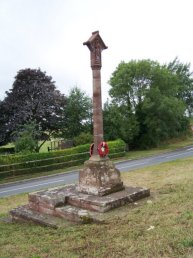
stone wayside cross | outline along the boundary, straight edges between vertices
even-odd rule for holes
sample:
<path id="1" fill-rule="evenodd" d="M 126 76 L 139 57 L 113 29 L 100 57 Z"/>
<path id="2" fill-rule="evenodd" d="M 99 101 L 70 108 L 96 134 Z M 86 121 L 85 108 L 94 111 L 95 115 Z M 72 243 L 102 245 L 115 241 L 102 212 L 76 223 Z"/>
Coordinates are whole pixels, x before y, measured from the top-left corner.
<path id="1" fill-rule="evenodd" d="M 101 98 L 101 78 L 100 74 L 101 64 L 101 51 L 107 48 L 100 36 L 98 31 L 92 33 L 92 36 L 83 45 L 87 45 L 90 51 L 91 59 L 91 66 L 93 73 L 93 118 L 94 128 L 93 132 L 94 136 L 94 148 L 91 158 L 84 163 L 84 167 L 79 171 L 79 181 L 77 185 L 65 185 L 62 187 L 39 191 L 33 193 L 29 193 L 28 198 L 28 205 L 24 205 L 16 208 L 10 211 L 11 221 L 33 221 L 36 223 L 53 227 L 61 227 L 64 219 L 77 222 L 86 223 L 94 221 L 101 221 L 101 214 L 96 213 L 103 213 L 120 206 L 140 199 L 150 195 L 150 190 L 145 188 L 129 186 L 124 187 L 120 176 L 120 172 L 114 165 L 107 155 L 104 156 L 98 155 L 97 147 L 103 140 L 103 122 Z"/>
<path id="2" fill-rule="evenodd" d="M 101 53 L 104 49 L 107 49 L 107 47 L 100 36 L 98 31 L 94 31 L 88 41 L 82 43 L 89 48 L 90 52 L 90 56 L 92 72 L 93 76 L 93 126 L 94 146 L 92 155 L 90 159 L 84 163 L 84 167 L 79 173 L 79 183 L 77 188 L 79 192 L 101 196 L 114 192 L 124 189 L 120 176 L 120 172 L 115 167 L 113 163 L 107 156 L 101 157 L 98 153 L 98 148 L 99 144 L 103 141 L 103 118 L 102 111 L 101 88 L 101 76 L 100 71 L 102 66 Z"/>

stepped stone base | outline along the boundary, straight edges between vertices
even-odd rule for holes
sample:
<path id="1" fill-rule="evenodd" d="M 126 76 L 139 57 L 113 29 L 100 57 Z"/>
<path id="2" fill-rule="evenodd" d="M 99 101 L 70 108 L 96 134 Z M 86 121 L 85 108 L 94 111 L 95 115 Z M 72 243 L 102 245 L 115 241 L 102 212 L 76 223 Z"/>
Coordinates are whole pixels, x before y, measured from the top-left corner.
<path id="1" fill-rule="evenodd" d="M 135 201 L 150 195 L 150 190 L 148 189 L 137 187 L 125 187 L 125 189 L 105 196 L 96 196 L 79 192 L 76 185 L 69 185 L 71 186 L 66 186 L 30 193 L 28 197 L 29 201 L 28 205 L 22 206 L 14 209 L 9 212 L 13 221 L 31 221 L 40 224 L 53 227 L 59 227 L 65 225 L 65 220 L 80 223 L 86 223 L 95 222 L 99 223 L 104 222 L 103 215 L 101 215 L 110 210 Z"/>
<path id="2" fill-rule="evenodd" d="M 98 218 L 95 213 L 85 210 L 74 207 L 68 205 L 60 208 L 56 208 L 55 215 L 51 215 L 33 210 L 28 206 L 30 205 L 25 205 L 14 209 L 10 211 L 12 222 L 31 222 L 45 226 L 53 227 L 54 228 L 65 227 L 67 223 L 66 224 L 67 221 L 85 224 L 86 223 L 90 223 L 94 222 L 99 223 L 103 223 L 103 218 L 99 214 Z"/>

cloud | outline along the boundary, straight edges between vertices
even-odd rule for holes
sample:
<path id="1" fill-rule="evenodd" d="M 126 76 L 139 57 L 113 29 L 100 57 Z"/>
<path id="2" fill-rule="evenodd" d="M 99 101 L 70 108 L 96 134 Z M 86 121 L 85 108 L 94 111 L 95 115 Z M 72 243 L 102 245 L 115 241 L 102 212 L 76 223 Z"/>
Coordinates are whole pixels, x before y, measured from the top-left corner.
<path id="1" fill-rule="evenodd" d="M 14 77 L 20 69 L 29 68 L 37 68 L 39 67 L 53 77 L 59 89 L 64 93 L 68 93 L 70 88 L 76 85 L 83 89 L 90 95 L 92 95 L 92 79 L 90 66 L 89 53 L 87 47 L 81 44 L 88 39 L 93 31 L 99 30 L 100 34 L 108 48 L 102 53 L 103 61 L 103 66 L 101 71 L 102 79 L 103 103 L 108 96 L 109 85 L 107 83 L 112 73 L 121 60 L 128 61 L 132 59 L 148 59 L 156 60 L 163 63 L 173 60 L 177 55 L 182 62 L 193 62 L 193 55 L 192 50 L 193 40 L 191 34 L 193 19 L 191 12 L 192 8 L 191 0 L 145 0 L 122 0 L 118 1 L 112 0 L 100 0 L 96 1 L 92 0 L 23 0 L 0 0 L 0 34 L 1 38 L 0 49 L 1 62 L 0 67 L 0 99 L 4 99 L 4 92 L 12 87 Z"/>

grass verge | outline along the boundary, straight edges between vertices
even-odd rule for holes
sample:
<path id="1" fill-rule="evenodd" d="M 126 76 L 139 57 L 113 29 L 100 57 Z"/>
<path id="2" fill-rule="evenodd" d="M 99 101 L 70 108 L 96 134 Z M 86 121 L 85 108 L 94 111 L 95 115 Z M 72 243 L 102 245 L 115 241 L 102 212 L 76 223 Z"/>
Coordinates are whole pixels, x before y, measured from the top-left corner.
<path id="1" fill-rule="evenodd" d="M 41 177 L 45 176 L 49 176 L 58 174 L 67 173 L 71 171 L 80 169 L 83 166 L 76 166 L 72 167 L 61 169 L 44 172 L 40 172 L 35 174 L 27 174 L 15 176 L 11 176 L 4 179 L 0 179 L 0 185 L 2 184 L 15 182 L 23 180 L 27 180 L 29 179 Z"/>
<path id="2" fill-rule="evenodd" d="M 149 187 L 151 190 L 151 197 L 120 208 L 107 213 L 107 223 L 103 225 L 67 225 L 66 228 L 56 230 L 35 225 L 17 224 L 6 224 L 0 221 L 0 257 L 8 258 L 12 257 L 39 258 L 52 257 L 59 258 L 68 257 L 72 258 L 79 257 L 98 257 L 102 258 L 109 257 L 157 257 L 193 257 L 193 203 L 192 199 L 193 179 L 193 158 L 188 158 L 167 163 L 121 174 L 125 185 L 132 185 Z M 10 209 L 27 202 L 27 195 L 23 194 L 17 196 L 0 199 L 0 217 L 5 216 Z"/>
<path id="3" fill-rule="evenodd" d="M 138 158 L 145 157 L 158 154 L 167 152 L 176 150 L 177 149 L 192 145 L 193 145 L 193 136 L 188 136 L 190 137 L 186 137 L 179 139 L 175 139 L 171 140 L 166 143 L 163 144 L 156 148 L 153 148 L 148 150 L 130 151 L 128 152 L 126 157 L 132 159 Z"/>

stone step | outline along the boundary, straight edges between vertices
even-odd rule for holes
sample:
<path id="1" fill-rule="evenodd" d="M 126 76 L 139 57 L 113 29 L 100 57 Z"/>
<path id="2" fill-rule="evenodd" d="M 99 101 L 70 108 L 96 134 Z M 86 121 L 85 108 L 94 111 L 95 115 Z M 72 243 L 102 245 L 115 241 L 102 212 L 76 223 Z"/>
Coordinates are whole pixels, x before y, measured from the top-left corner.
<path id="1" fill-rule="evenodd" d="M 137 187 L 125 187 L 125 189 L 105 196 L 97 196 L 80 193 L 77 192 L 73 194 L 68 196 L 67 201 L 67 203 L 73 206 L 93 211 L 96 211 L 102 213 L 106 212 L 112 209 L 125 205 L 125 204 L 134 202 L 138 200 L 149 196 L 150 194 L 150 190 L 145 188 Z"/>
<path id="2" fill-rule="evenodd" d="M 103 215 L 99 213 L 90 211 L 76 207 L 70 205 L 66 205 L 66 206 L 58 208 L 55 209 L 55 213 L 57 217 L 58 216 L 64 219 L 66 219 L 70 221 L 81 223 L 85 224 L 93 222 L 101 223 L 104 222 Z"/>
<path id="3" fill-rule="evenodd" d="M 96 212 L 92 212 L 82 209 L 68 205 L 64 206 L 65 207 L 56 208 L 53 216 L 51 215 L 40 212 L 30 209 L 29 205 L 25 205 L 16 208 L 10 211 L 11 219 L 14 222 L 31 222 L 45 226 L 49 226 L 54 228 L 65 227 L 69 222 L 73 222 L 85 224 L 94 222 L 99 223 L 105 222 L 104 221 L 102 214 L 97 214 Z"/>
<path id="4" fill-rule="evenodd" d="M 28 223 L 30 222 L 44 226 L 48 226 L 54 228 L 67 227 L 65 226 L 69 225 L 69 222 L 61 218 L 53 216 L 46 214 L 41 213 L 34 210 L 31 210 L 28 205 L 23 205 L 25 206 L 20 206 L 10 211 L 11 221 L 14 222 L 24 222 Z"/>
<path id="5" fill-rule="evenodd" d="M 28 199 L 30 208 L 34 210 L 43 212 L 44 211 L 48 211 L 44 213 L 52 214 L 52 212 L 56 207 L 60 207 L 65 205 L 66 203 L 67 205 L 67 200 L 68 196 L 73 194 L 75 190 L 75 185 L 67 185 L 69 186 L 64 186 L 41 191 L 33 192 L 28 194 Z"/>

